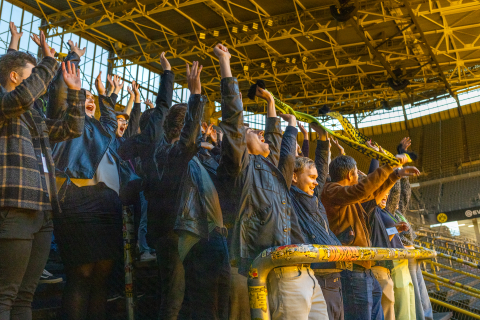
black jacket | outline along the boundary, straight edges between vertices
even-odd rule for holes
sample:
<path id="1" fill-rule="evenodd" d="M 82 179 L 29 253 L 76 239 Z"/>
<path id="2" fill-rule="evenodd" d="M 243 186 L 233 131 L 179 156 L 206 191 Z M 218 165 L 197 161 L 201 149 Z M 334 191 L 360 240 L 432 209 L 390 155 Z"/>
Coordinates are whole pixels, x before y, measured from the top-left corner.
<path id="1" fill-rule="evenodd" d="M 175 74 L 169 70 L 165 70 L 161 77 L 161 81 L 158 94 L 156 100 L 156 107 L 151 111 L 145 111 L 151 113 L 147 124 L 140 133 L 127 138 L 120 145 L 118 149 L 118 154 L 124 159 L 134 159 L 139 156 L 142 164 L 142 171 L 146 173 L 146 178 L 144 182 L 145 189 L 144 193 L 145 197 L 149 202 L 148 211 L 154 211 L 157 206 L 156 202 L 158 197 L 156 192 L 158 179 L 156 172 L 156 166 L 154 160 L 155 150 L 160 146 L 167 143 L 164 138 L 164 121 L 167 113 L 172 104 L 173 89 Z"/>
<path id="2" fill-rule="evenodd" d="M 214 184 L 219 180 L 215 177 L 218 166 L 218 162 L 210 154 L 208 150 L 202 148 L 193 159 L 189 161 L 187 172 L 182 176 L 180 188 L 180 194 L 177 207 L 178 208 L 175 226 L 175 231 L 187 231 L 204 238 L 208 238 L 208 223 L 203 182 L 200 166 L 203 166 L 208 173 Z"/>
<path id="3" fill-rule="evenodd" d="M 148 219 L 147 234 L 150 241 L 154 241 L 159 238 L 173 232 L 178 209 L 177 204 L 177 199 L 180 195 L 180 188 L 182 180 L 187 171 L 190 161 L 198 152 L 201 146 L 201 136 L 200 131 L 201 123 L 206 97 L 198 94 L 190 96 L 184 125 L 180 135 L 180 140 L 172 144 L 166 144 L 162 145 L 156 150 L 154 158 L 157 170 L 157 189 L 149 191 L 154 193 L 156 197 L 155 206 L 155 210 L 148 210 Z M 155 175 L 155 172 L 149 172 L 148 175 Z"/>
<path id="4" fill-rule="evenodd" d="M 221 82 L 222 106 L 222 121 L 219 125 L 224 133 L 224 138 L 222 142 L 222 155 L 217 172 L 225 190 L 229 194 L 222 196 L 230 202 L 227 209 L 236 211 L 231 245 L 232 259 L 241 261 L 240 272 L 246 272 L 249 264 L 263 250 L 271 247 L 291 244 L 291 218 L 295 219 L 289 193 L 294 167 L 297 129 L 290 126 L 286 128 L 281 145 L 278 167 L 261 155 L 249 155 L 247 149 L 245 128 L 243 124 L 243 106 L 236 78 L 223 78 Z M 222 212 L 226 209 L 222 204 Z"/>
<path id="5" fill-rule="evenodd" d="M 58 143 L 53 147 L 53 158 L 55 162 L 57 171 L 57 176 L 81 179 L 92 179 L 101 160 L 109 147 L 111 152 L 115 154 L 115 150 L 110 147 L 115 138 L 115 133 L 117 126 L 116 116 L 114 112 L 114 107 L 117 96 L 113 93 L 111 97 L 99 96 L 99 105 L 101 114 L 100 121 L 93 117 L 85 116 L 84 132 L 82 136 L 71 140 Z"/>

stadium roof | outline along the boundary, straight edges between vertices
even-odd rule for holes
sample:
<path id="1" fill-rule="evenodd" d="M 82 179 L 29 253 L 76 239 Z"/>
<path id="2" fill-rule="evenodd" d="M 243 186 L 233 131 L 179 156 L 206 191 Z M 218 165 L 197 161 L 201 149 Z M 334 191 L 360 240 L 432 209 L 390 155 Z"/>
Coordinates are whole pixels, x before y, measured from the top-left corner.
<path id="1" fill-rule="evenodd" d="M 219 72 L 217 60 L 211 49 L 220 41 L 227 45 L 232 55 L 233 74 L 238 77 L 243 92 L 258 79 L 266 80 L 268 89 L 298 110 L 314 113 L 326 103 L 345 113 L 350 113 L 409 104 L 447 94 L 453 95 L 467 88 L 480 85 L 480 20 L 480 1 L 468 0 L 359 1 L 307 0 L 165 0 L 14 0 L 13 2 L 44 18 L 43 25 L 49 36 L 54 36 L 74 32 L 112 49 L 114 54 L 111 58 L 115 68 L 137 63 L 153 71 L 161 72 L 159 58 L 161 51 L 167 51 L 178 82 L 185 83 L 185 62 L 200 61 L 204 67 L 202 82 L 210 98 L 219 101 Z M 263 111 L 265 105 L 244 99 L 249 111 Z M 393 86 L 402 87 L 402 81 L 409 80 L 410 84 L 405 89 L 393 90 L 388 78 L 394 79 Z M 332 17 L 331 5 L 344 9 L 342 13 L 335 9 Z M 349 14 L 350 6 L 356 6 L 353 14 Z M 336 20 L 349 19 L 343 23 Z"/>

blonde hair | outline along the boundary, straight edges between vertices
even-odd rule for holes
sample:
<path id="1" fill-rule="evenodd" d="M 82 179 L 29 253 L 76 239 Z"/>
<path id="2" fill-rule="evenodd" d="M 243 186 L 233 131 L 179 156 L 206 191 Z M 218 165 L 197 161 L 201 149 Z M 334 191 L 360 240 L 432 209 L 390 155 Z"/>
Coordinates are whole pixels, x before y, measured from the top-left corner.
<path id="1" fill-rule="evenodd" d="M 311 159 L 307 157 L 297 157 L 295 160 L 294 173 L 301 173 L 306 167 L 310 167 L 315 166 L 315 162 Z"/>

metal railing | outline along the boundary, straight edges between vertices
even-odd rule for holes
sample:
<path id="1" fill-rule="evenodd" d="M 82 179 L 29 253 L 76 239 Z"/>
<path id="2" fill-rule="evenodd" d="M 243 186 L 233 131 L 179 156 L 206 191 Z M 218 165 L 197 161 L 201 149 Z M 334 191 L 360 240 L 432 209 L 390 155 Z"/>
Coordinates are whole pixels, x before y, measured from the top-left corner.
<path id="1" fill-rule="evenodd" d="M 453 254 L 462 256 L 462 258 L 456 257 L 437 251 L 437 257 L 430 260 L 424 260 L 424 267 L 422 273 L 425 281 L 435 284 L 435 290 L 429 292 L 431 302 L 434 310 L 442 312 L 448 310 L 453 312 L 453 319 L 462 320 L 480 319 L 479 311 L 480 290 L 479 286 L 480 280 L 480 266 L 477 260 L 472 261 L 472 256 L 455 250 Z M 447 245 L 441 246 L 436 245 L 440 241 L 436 241 L 435 245 L 429 242 L 418 242 L 430 249 L 441 250 L 448 248 Z M 424 248 L 416 245 L 416 248 Z M 446 239 L 440 239 L 442 242 Z M 426 268 L 428 264 L 430 268 Z"/>
<path id="2" fill-rule="evenodd" d="M 367 261 L 390 260 L 408 259 L 412 258 L 419 259 L 426 259 L 436 257 L 436 252 L 425 248 L 415 249 L 399 249 L 379 248 L 357 247 L 331 246 L 306 244 L 298 244 L 275 247 L 264 250 L 252 263 L 249 273 L 248 281 L 251 316 L 251 320 L 270 320 L 270 315 L 268 301 L 268 294 L 266 282 L 269 272 L 276 267 L 280 267 L 290 265 L 342 261 Z"/>

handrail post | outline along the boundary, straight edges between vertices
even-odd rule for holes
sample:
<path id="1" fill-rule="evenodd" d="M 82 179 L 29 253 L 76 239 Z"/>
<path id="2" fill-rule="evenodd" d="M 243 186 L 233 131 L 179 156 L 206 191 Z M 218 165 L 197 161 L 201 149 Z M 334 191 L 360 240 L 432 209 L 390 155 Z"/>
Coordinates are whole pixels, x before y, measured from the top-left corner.
<path id="1" fill-rule="evenodd" d="M 135 316 L 134 313 L 135 309 L 133 283 L 133 269 L 132 248 L 134 245 L 134 231 L 133 214 L 129 206 L 123 206 L 123 227 L 124 249 L 124 260 L 125 282 L 125 296 L 127 316 L 127 320 L 134 320 Z"/>

